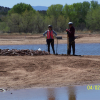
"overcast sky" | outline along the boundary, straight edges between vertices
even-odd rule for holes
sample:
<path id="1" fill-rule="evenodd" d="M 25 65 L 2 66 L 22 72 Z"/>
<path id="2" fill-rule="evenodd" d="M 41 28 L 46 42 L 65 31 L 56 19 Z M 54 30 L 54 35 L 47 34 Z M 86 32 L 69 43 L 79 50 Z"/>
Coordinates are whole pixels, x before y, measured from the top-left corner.
<path id="1" fill-rule="evenodd" d="M 89 1 L 89 2 L 93 0 L 1 0 L 0 5 L 0 6 L 9 7 L 11 8 L 16 4 L 21 2 L 29 4 L 32 6 L 50 6 L 52 4 L 60 4 L 65 5 L 66 3 L 69 4 L 77 3 L 78 2 Z M 100 0 L 95 0 L 93 1 L 98 1 L 99 5 L 100 4 Z"/>

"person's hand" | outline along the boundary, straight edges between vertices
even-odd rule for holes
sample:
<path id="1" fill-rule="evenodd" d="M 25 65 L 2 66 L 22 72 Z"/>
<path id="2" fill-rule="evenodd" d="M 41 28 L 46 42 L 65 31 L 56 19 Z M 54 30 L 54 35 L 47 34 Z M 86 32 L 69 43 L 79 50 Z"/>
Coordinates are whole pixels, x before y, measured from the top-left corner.
<path id="1" fill-rule="evenodd" d="M 66 29 L 66 32 L 68 32 L 68 29 Z"/>

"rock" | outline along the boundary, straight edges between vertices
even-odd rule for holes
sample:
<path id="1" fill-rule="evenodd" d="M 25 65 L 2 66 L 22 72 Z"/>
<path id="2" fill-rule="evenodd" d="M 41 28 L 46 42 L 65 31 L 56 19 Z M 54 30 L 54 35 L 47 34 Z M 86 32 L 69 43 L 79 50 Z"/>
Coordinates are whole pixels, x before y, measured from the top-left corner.
<path id="1" fill-rule="evenodd" d="M 27 56 L 25 55 L 29 56 L 42 55 L 50 55 L 50 53 L 48 52 L 35 50 L 31 50 L 27 49 L 23 50 L 12 49 L 12 50 L 7 49 L 3 49 L 2 51 L 1 49 L 0 56 Z"/>
<path id="2" fill-rule="evenodd" d="M 7 90 L 0 88 L 0 92 L 5 92 Z"/>
<path id="3" fill-rule="evenodd" d="M 31 53 L 31 57 L 32 56 L 35 54 Z"/>

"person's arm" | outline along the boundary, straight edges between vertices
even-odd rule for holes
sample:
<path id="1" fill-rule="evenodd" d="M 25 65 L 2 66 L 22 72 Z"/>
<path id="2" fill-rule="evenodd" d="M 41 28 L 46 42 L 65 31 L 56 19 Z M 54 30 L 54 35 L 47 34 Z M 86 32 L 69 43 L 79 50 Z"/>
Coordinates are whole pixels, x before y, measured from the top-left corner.
<path id="1" fill-rule="evenodd" d="M 57 35 L 57 34 L 53 29 L 53 33 L 55 34 L 56 37 Z"/>
<path id="2" fill-rule="evenodd" d="M 66 32 L 68 32 L 68 33 L 72 35 L 73 33 L 74 35 L 75 30 L 76 29 L 72 28 Z"/>
<path id="3" fill-rule="evenodd" d="M 47 32 L 46 30 L 43 34 L 44 37 L 47 33 Z"/>

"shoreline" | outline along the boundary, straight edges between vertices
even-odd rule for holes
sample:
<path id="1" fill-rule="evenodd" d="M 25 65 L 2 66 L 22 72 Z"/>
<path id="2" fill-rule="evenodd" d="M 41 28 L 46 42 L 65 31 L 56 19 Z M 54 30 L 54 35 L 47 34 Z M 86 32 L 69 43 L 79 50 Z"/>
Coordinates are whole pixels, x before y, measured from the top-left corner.
<path id="1" fill-rule="evenodd" d="M 16 45 L 47 45 L 45 44 L 3 44 L 1 45 L 0 46 L 8 46 L 6 45 L 10 46 L 11 45 L 11 46 Z M 100 43 L 74 43 L 77 44 L 100 44 Z M 68 44 L 66 43 L 58 43 L 58 45 L 61 44 Z M 53 44 L 56 45 L 56 44 L 57 43 Z"/>
<path id="2" fill-rule="evenodd" d="M 41 35 L 37 35 L 25 36 L 0 36 L 0 45 L 29 45 L 42 44 L 46 44 L 46 38 L 44 37 L 40 34 Z M 76 44 L 78 44 L 81 43 L 79 44 L 86 43 L 100 43 L 100 34 L 90 34 L 92 35 L 86 34 L 76 34 L 76 39 L 75 40 Z M 67 44 L 67 38 L 65 34 L 61 34 L 59 35 L 58 33 L 58 36 L 62 36 L 62 40 L 58 40 L 58 44 Z M 57 44 L 57 40 L 55 38 L 55 44 Z"/>
<path id="3" fill-rule="evenodd" d="M 19 56 L 14 57 L 10 56 L 1 56 L 0 59 L 0 80 L 1 80 L 0 84 L 0 88 L 3 88 L 9 90 L 14 90 L 30 88 L 34 88 L 59 87 L 65 87 L 71 85 L 84 85 L 95 84 L 99 84 L 100 82 L 100 60 L 100 56 L 81 56 L 83 57 L 77 56 L 64 56 L 46 55 L 42 56 L 23 56 L 25 57 Z"/>
<path id="4" fill-rule="evenodd" d="M 93 85 L 91 86 L 96 85 L 100 85 L 100 82 L 96 81 L 98 82 L 91 82 L 93 83 L 90 82 L 78 84 L 72 84 L 64 85 L 50 86 L 41 86 L 43 85 L 39 86 L 36 86 L 23 88 L 17 88 L 19 87 L 15 88 L 7 88 L 5 87 L 0 89 L 4 89 L 8 91 L 14 90 L 18 90 L 31 89 L 35 89 L 48 88 L 59 88 L 73 86 L 75 87 L 80 86 L 84 86 Z"/>
<path id="5" fill-rule="evenodd" d="M 7 88 L 5 87 L 0 89 L 3 89 L 7 91 L 10 91 L 15 90 L 13 91 L 19 90 L 32 89 L 41 89 L 54 88 L 59 88 L 72 86 L 76 87 L 79 86 L 77 87 L 81 86 L 85 86 L 92 85 L 90 86 L 96 85 L 100 85 L 100 82 L 96 81 L 98 82 L 94 82 L 90 83 L 92 82 L 78 84 L 73 84 L 69 85 L 71 84 L 67 85 L 63 85 L 53 86 L 41 86 L 43 85 L 39 86 L 36 86 L 23 88 L 17 88 L 19 87 L 15 88 Z"/>
<path id="6" fill-rule="evenodd" d="M 53 55 L 44 55 L 42 56 L 0 56 L 0 88 L 9 89 L 7 90 L 18 89 L 34 88 L 57 87 L 63 87 L 71 85 L 84 85 L 100 83 L 100 56 L 65 56 L 57 55 L 59 56 Z M 41 35 L 33 35 L 31 36 L 0 36 L 0 45 L 2 46 L 13 45 L 37 45 L 46 44 L 46 39 Z M 88 44 L 95 43 L 100 43 L 100 34 L 90 34 L 92 35 L 86 34 L 76 34 L 77 38 L 76 39 L 76 44 L 85 44 L 90 43 Z M 58 34 L 58 36 L 62 36 L 63 39 L 62 40 L 58 40 L 58 44 L 67 44 L 66 35 L 62 34 Z M 57 40 L 55 40 L 55 45 L 57 42 Z"/>

